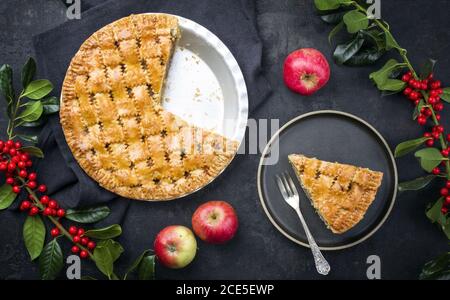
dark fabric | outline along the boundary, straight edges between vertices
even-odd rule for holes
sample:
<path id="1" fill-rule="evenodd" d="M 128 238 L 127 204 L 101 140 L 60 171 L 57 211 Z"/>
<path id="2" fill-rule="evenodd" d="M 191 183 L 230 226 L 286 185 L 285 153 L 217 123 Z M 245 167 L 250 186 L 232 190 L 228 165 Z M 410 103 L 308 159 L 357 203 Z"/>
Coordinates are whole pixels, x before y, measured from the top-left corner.
<path id="1" fill-rule="evenodd" d="M 260 70 L 262 51 L 262 46 L 255 25 L 256 19 L 254 1 L 233 1 L 207 0 L 180 1 L 168 3 L 164 0 L 154 0 L 150 1 L 140 0 L 127 1 L 111 0 L 90 9 L 82 14 L 81 20 L 69 21 L 56 28 L 35 37 L 34 42 L 38 67 L 42 76 L 52 81 L 56 87 L 55 94 L 58 95 L 68 66 L 71 59 L 83 41 L 96 30 L 113 21 L 132 13 L 155 12 L 165 12 L 183 16 L 202 24 L 214 33 L 225 43 L 236 58 L 243 72 L 248 89 L 250 112 L 258 107 L 269 95 L 270 89 Z M 149 209 L 153 209 L 153 221 L 151 226 L 157 230 L 156 224 L 164 224 L 166 214 L 173 215 L 173 211 L 187 209 L 186 200 L 179 200 L 169 206 L 165 204 L 150 204 L 144 208 L 142 203 L 125 200 L 102 188 L 83 172 L 75 160 L 67 145 L 57 116 L 53 116 L 43 129 L 40 138 L 40 146 L 46 154 L 45 159 L 38 161 L 37 170 L 48 186 L 51 196 L 59 200 L 64 207 L 83 207 L 107 203 L 113 213 L 103 224 L 121 223 L 126 215 L 128 224 L 123 227 L 145 230 L 143 222 L 134 225 L 132 220 L 149 217 Z M 241 160 L 237 158 L 219 179 L 202 191 L 186 198 L 195 199 L 200 195 L 204 199 L 214 199 L 219 185 L 225 175 L 230 190 L 243 179 L 232 174 L 240 171 L 236 166 Z M 129 241 L 121 240 L 124 245 L 134 253 L 151 247 L 151 238 L 139 244 L 130 237 Z M 126 214 L 130 205 L 136 207 L 132 217 Z M 154 216 L 156 207 L 166 207 L 158 216 Z M 198 203 L 191 203 L 191 212 L 187 211 L 186 219 Z"/>

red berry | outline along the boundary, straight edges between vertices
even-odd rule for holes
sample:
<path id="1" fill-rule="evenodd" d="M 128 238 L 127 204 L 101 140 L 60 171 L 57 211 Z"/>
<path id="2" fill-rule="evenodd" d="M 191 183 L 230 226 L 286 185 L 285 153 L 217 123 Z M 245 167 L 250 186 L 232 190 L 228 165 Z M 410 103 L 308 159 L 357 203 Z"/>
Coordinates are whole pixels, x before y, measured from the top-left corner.
<path id="1" fill-rule="evenodd" d="M 14 146 L 14 142 L 12 140 L 8 140 L 6 143 L 6 146 L 10 148 Z"/>
<path id="2" fill-rule="evenodd" d="M 436 97 L 439 96 L 438 90 L 431 90 L 429 94 L 431 98 L 432 97 Z"/>
<path id="3" fill-rule="evenodd" d="M 416 99 L 415 101 L 414 99 L 414 105 L 417 106 L 419 105 L 420 101 L 420 99 Z"/>
<path id="4" fill-rule="evenodd" d="M 450 191 L 446 188 L 442 188 L 440 191 L 440 194 L 443 196 L 447 196 L 449 192 Z"/>
<path id="5" fill-rule="evenodd" d="M 434 146 L 434 140 L 432 139 L 430 139 L 425 142 L 426 146 L 430 147 Z"/>
<path id="6" fill-rule="evenodd" d="M 416 80 L 412 78 L 408 81 L 408 85 L 412 88 L 414 88 L 416 81 Z"/>
<path id="7" fill-rule="evenodd" d="M 436 103 L 434 106 L 434 110 L 439 112 L 443 110 L 444 108 L 444 107 L 443 103 Z"/>
<path id="8" fill-rule="evenodd" d="M 447 134 L 446 138 L 449 143 L 450 141 L 450 134 Z"/>
<path id="9" fill-rule="evenodd" d="M 22 147 L 22 143 L 19 141 L 17 141 L 17 143 L 16 141 L 14 145 L 16 149 L 18 149 Z"/>
<path id="10" fill-rule="evenodd" d="M 439 167 L 435 167 L 432 171 L 433 174 L 435 175 L 439 175 L 440 174 L 440 170 Z"/>
<path id="11" fill-rule="evenodd" d="M 436 114 L 435 116 L 437 121 L 440 121 L 441 119 L 441 115 L 440 114 Z"/>
<path id="12" fill-rule="evenodd" d="M 76 235 L 78 230 L 76 226 L 70 226 L 69 231 L 70 235 L 74 236 L 75 235 Z"/>
<path id="13" fill-rule="evenodd" d="M 443 149 L 441 152 L 441 153 L 444 157 L 448 157 L 450 153 L 449 153 L 448 149 Z"/>
<path id="14" fill-rule="evenodd" d="M 22 154 L 21 153 L 20 159 L 25 162 L 29 160 L 29 155 L 26 153 Z"/>
<path id="15" fill-rule="evenodd" d="M 6 178 L 6 183 L 10 185 L 13 185 L 15 182 L 14 178 L 10 177 Z"/>
<path id="16" fill-rule="evenodd" d="M 11 161 L 17 164 L 21 161 L 19 156 L 17 154 L 15 157 L 14 155 L 11 159 Z"/>
<path id="17" fill-rule="evenodd" d="M 17 194 L 20 193 L 21 189 L 20 187 L 16 185 L 17 186 L 13 186 L 12 191 Z"/>
<path id="18" fill-rule="evenodd" d="M 420 89 L 423 90 L 427 90 L 428 84 L 424 82 L 422 82 L 421 85 Z"/>
<path id="19" fill-rule="evenodd" d="M 432 115 L 432 111 L 430 109 L 426 108 L 424 111 L 424 113 L 426 117 L 430 117 Z"/>
<path id="20" fill-rule="evenodd" d="M 91 241 L 89 241 L 87 245 L 88 249 L 93 250 L 96 246 L 95 242 Z"/>
<path id="21" fill-rule="evenodd" d="M 448 208 L 444 206 L 441 208 L 441 212 L 444 216 L 445 215 L 448 213 Z"/>
<path id="22" fill-rule="evenodd" d="M 404 89 L 403 93 L 406 97 L 407 96 L 412 92 L 412 89 L 408 87 Z"/>
<path id="23" fill-rule="evenodd" d="M 32 205 L 33 204 L 29 201 L 25 200 L 24 202 L 23 200 L 20 206 L 20 210 L 23 211 L 28 210 Z"/>
<path id="24" fill-rule="evenodd" d="M 36 181 L 29 181 L 27 184 L 27 185 L 30 189 L 34 189 L 38 186 L 37 185 Z"/>
<path id="25" fill-rule="evenodd" d="M 75 254 L 77 254 L 80 250 L 81 249 L 77 246 L 75 245 L 71 248 L 71 252 Z"/>
<path id="26" fill-rule="evenodd" d="M 48 196 L 46 195 L 45 195 L 40 198 L 40 202 L 44 205 L 48 205 L 50 200 Z"/>
<path id="27" fill-rule="evenodd" d="M 53 228 L 50 233 L 52 237 L 55 237 L 59 235 L 60 234 L 60 230 L 57 228 Z"/>
<path id="28" fill-rule="evenodd" d="M 23 178 L 26 178 L 27 176 L 28 175 L 26 170 L 20 170 L 19 172 L 19 176 Z"/>
<path id="29" fill-rule="evenodd" d="M 23 169 L 27 166 L 26 165 L 23 161 L 19 161 L 17 164 L 17 166 L 21 169 Z"/>
<path id="30" fill-rule="evenodd" d="M 40 186 L 39 184 L 38 191 L 42 193 L 43 193 L 47 191 L 47 189 L 46 185 L 42 184 Z"/>
<path id="31" fill-rule="evenodd" d="M 32 181 L 35 181 L 37 179 L 37 175 L 34 171 L 32 174 L 31 172 L 28 176 L 28 179 Z"/>
<path id="32" fill-rule="evenodd" d="M 58 206 L 57 202 L 54 200 L 50 200 L 48 204 L 49 207 L 53 209 L 56 209 Z"/>
<path id="33" fill-rule="evenodd" d="M 439 89 L 441 86 L 441 82 L 440 80 L 436 80 L 431 83 L 431 88 L 434 89 Z"/>
<path id="34" fill-rule="evenodd" d="M 51 216 L 52 214 L 52 209 L 48 207 L 46 207 L 43 212 L 44 215 L 47 216 Z"/>
<path id="35" fill-rule="evenodd" d="M 27 167 L 31 167 L 33 163 L 31 162 L 33 161 L 30 160 L 26 161 L 26 165 Z"/>
<path id="36" fill-rule="evenodd" d="M 87 237 L 82 237 L 81 240 L 81 244 L 84 245 L 84 246 L 88 244 L 89 240 Z"/>
<path id="37" fill-rule="evenodd" d="M 6 171 L 8 166 L 6 162 L 1 162 L 0 165 L 0 171 Z"/>
<path id="38" fill-rule="evenodd" d="M 13 172 L 15 170 L 16 166 L 16 164 L 12 162 L 9 163 L 7 168 L 9 172 Z"/>
<path id="39" fill-rule="evenodd" d="M 437 128 L 435 130 L 440 133 L 443 133 L 444 131 L 444 127 L 442 125 L 438 125 L 434 127 Z"/>
<path id="40" fill-rule="evenodd" d="M 428 99 L 428 103 L 432 105 L 433 105 L 437 103 L 437 98 L 435 97 L 431 97 L 431 95 Z"/>
<path id="41" fill-rule="evenodd" d="M 77 232 L 78 235 L 80 236 L 84 235 L 85 231 L 83 228 L 79 228 Z"/>
<path id="42" fill-rule="evenodd" d="M 418 92 L 414 91 L 412 91 L 409 95 L 409 99 L 414 100 L 416 100 L 420 97 Z"/>
<path id="43" fill-rule="evenodd" d="M 427 120 L 425 116 L 421 115 L 417 118 L 417 120 L 418 124 L 422 126 L 426 124 Z"/>
<path id="44" fill-rule="evenodd" d="M 4 141 L 1 141 L 0 139 L 0 148 L 3 148 L 5 145 Z"/>
<path id="45" fill-rule="evenodd" d="M 450 196 L 447 196 L 445 199 L 445 205 L 448 205 L 446 206 L 450 205 Z"/>
<path id="46" fill-rule="evenodd" d="M 425 132 L 423 136 L 426 137 L 430 137 L 428 138 L 432 137 L 432 134 L 428 132 L 426 132 L 426 134 Z"/>
<path id="47" fill-rule="evenodd" d="M 15 156 L 17 154 L 17 150 L 14 148 L 13 148 L 9 150 L 9 154 L 12 156 Z"/>
<path id="48" fill-rule="evenodd" d="M 80 254 L 79 254 L 81 258 L 87 258 L 89 254 L 88 253 L 86 250 L 81 250 Z"/>
<path id="49" fill-rule="evenodd" d="M 449 179 L 446 183 L 446 188 L 450 189 L 450 181 Z"/>
<path id="50" fill-rule="evenodd" d="M 73 242 L 76 243 L 80 243 L 81 238 L 79 238 L 81 237 L 77 235 L 73 237 Z"/>
<path id="51" fill-rule="evenodd" d="M 65 210 L 63 209 L 58 209 L 56 213 L 57 216 L 60 217 L 60 218 L 65 216 Z"/>
<path id="52" fill-rule="evenodd" d="M 405 82 L 409 82 L 409 81 L 411 78 L 412 77 L 408 74 L 405 74 L 403 75 L 401 80 Z"/>
<path id="53" fill-rule="evenodd" d="M 39 213 L 39 209 L 35 206 L 32 206 L 29 211 L 29 215 L 32 216 L 34 216 L 38 214 Z"/>

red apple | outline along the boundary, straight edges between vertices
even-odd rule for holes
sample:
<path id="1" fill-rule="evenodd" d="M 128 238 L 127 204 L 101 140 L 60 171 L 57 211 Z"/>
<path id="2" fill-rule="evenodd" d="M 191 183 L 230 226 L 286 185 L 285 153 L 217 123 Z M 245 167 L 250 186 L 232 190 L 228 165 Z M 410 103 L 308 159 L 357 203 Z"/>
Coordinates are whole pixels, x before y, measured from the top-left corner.
<path id="1" fill-rule="evenodd" d="M 299 49 L 289 54 L 284 63 L 284 81 L 288 88 L 297 93 L 304 95 L 311 95 L 321 88 L 328 82 L 330 75 L 330 68 L 327 60 L 321 52 L 312 48 L 306 48 L 302 49 Z"/>
<path id="2" fill-rule="evenodd" d="M 183 268 L 192 262 L 196 254 L 197 248 L 197 243 L 194 235 L 190 229 L 184 226 L 176 225 L 169 226 L 160 231 L 157 236 L 154 243 L 154 250 L 158 259 L 164 266 L 175 269 Z"/>
<path id="3" fill-rule="evenodd" d="M 223 201 L 210 201 L 197 208 L 192 217 L 192 226 L 195 233 L 200 239 L 206 242 L 214 244 L 222 244 L 232 239 L 236 232 L 238 227 L 238 219 L 234 209 L 231 205 Z"/>

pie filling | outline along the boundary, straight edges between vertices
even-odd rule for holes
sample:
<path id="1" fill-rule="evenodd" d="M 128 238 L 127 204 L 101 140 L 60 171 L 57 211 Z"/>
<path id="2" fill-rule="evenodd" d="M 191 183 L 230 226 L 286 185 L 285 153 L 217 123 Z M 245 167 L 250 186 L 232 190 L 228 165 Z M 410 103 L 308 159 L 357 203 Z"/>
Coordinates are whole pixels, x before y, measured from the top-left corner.
<path id="1" fill-rule="evenodd" d="M 164 82 L 175 47 L 180 34 L 177 17 L 163 14 L 140 14 L 123 18 L 108 25 L 96 32 L 86 40 L 72 60 L 63 83 L 60 117 L 63 130 L 68 144 L 75 158 L 85 172 L 105 188 L 127 198 L 150 200 L 164 200 L 177 198 L 201 188 L 217 176 L 229 163 L 236 152 L 238 143 L 213 132 L 193 126 L 174 114 L 164 110 L 161 103 Z"/>
<path id="2" fill-rule="evenodd" d="M 382 181 L 383 173 L 374 171 L 364 168 L 344 164 L 322 161 L 315 158 L 309 158 L 299 154 L 290 154 L 288 158 L 306 194 L 319 215 L 330 230 L 334 233 L 341 234 L 352 228 L 362 220 L 366 212 L 374 200 L 378 189 Z"/>

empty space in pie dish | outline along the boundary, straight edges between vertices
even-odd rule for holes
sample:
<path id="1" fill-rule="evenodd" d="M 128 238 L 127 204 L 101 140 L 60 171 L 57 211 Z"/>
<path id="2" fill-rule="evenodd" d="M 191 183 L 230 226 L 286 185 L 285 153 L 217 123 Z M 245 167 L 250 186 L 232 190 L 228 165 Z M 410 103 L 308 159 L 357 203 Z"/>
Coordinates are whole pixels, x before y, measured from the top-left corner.
<path id="1" fill-rule="evenodd" d="M 191 124 L 206 129 L 211 130 L 234 140 L 241 141 L 244 133 L 247 117 L 247 96 L 242 74 L 230 52 L 220 40 L 205 28 L 189 20 L 179 17 L 179 22 L 181 33 L 181 37 L 173 54 L 164 87 L 162 102 L 165 109 L 181 117 Z M 238 89 L 245 90 L 244 98 Z"/>

